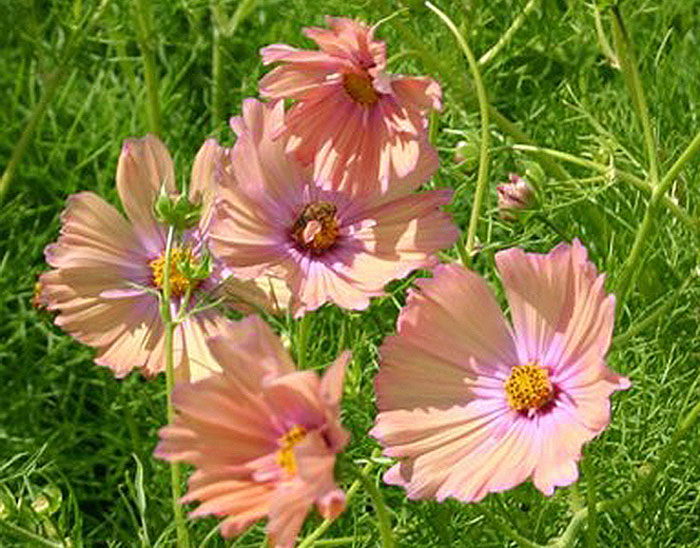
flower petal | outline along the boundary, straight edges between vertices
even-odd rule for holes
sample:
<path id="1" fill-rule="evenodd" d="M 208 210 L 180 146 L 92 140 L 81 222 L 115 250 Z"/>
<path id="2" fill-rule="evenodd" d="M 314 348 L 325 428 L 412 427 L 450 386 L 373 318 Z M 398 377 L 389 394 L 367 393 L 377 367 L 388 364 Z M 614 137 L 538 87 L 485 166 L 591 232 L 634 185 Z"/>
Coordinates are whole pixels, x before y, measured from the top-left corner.
<path id="1" fill-rule="evenodd" d="M 168 193 L 175 193 L 176 189 L 172 159 L 163 143 L 155 136 L 149 135 L 141 139 L 128 139 L 124 142 L 117 168 L 117 189 L 126 213 L 145 243 L 153 242 L 149 248 L 155 254 L 164 248 L 164 230 L 155 220 L 152 209 L 160 188 L 164 185 Z"/>

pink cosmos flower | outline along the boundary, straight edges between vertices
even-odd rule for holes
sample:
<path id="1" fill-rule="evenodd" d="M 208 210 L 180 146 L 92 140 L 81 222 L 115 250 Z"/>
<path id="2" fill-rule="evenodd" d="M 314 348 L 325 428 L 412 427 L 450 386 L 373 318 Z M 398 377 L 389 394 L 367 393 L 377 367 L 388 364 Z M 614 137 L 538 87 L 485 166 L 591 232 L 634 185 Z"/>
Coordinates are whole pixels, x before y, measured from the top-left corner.
<path id="1" fill-rule="evenodd" d="M 338 181 L 346 177 L 352 180 L 365 179 L 367 185 L 379 185 L 384 191 L 416 168 L 420 156 L 428 156 L 437 162 L 437 154 L 427 142 L 427 113 L 432 109 L 441 109 L 441 88 L 431 78 L 399 76 L 387 74 L 385 44 L 374 39 L 374 28 L 352 19 L 327 17 L 327 23 L 331 30 L 313 27 L 304 29 L 304 34 L 318 44 L 320 51 L 301 50 L 282 44 L 269 45 L 261 50 L 264 64 L 282 63 L 261 79 L 259 88 L 263 98 L 296 100 L 287 117 L 282 132 L 288 135 L 287 149 L 295 151 L 299 160 L 306 164 L 315 160 L 316 175 Z"/>
<path id="2" fill-rule="evenodd" d="M 496 254 L 496 261 L 511 311 L 512 327 L 507 323 L 486 283 L 476 274 L 455 264 L 438 266 L 432 279 L 418 280 L 418 290 L 412 292 L 398 322 L 398 334 L 387 339 L 380 350 L 381 362 L 376 384 L 379 413 L 372 435 L 385 447 L 385 454 L 400 459 L 384 476 L 386 483 L 403 486 L 410 498 L 454 498 L 464 501 L 478 501 L 490 492 L 505 491 L 530 478 L 540 491 L 550 496 L 556 487 L 568 485 L 577 480 L 582 445 L 600 434 L 610 421 L 610 394 L 629 387 L 631 382 L 609 370 L 604 359 L 612 336 L 615 297 L 604 292 L 604 275 L 599 275 L 580 242 L 574 241 L 573 245 L 561 244 L 545 255 L 510 249 Z"/>
<path id="3" fill-rule="evenodd" d="M 337 189 L 328 181 L 314 179 L 309 170 L 284 152 L 285 140 L 272 138 L 284 119 L 283 103 L 264 104 L 250 98 L 243 104 L 243 116 L 232 119 L 231 125 L 239 136 L 231 155 L 231 169 L 222 177 L 220 198 L 211 231 L 212 251 L 240 278 L 256 278 L 264 273 L 286 279 L 292 293 L 297 316 L 331 301 L 344 308 L 362 309 L 368 306 L 370 297 L 383 294 L 383 286 L 392 279 L 403 277 L 415 268 L 430 268 L 438 262 L 433 253 L 453 244 L 458 233 L 448 214 L 438 209 L 450 201 L 452 190 L 441 190 L 410 194 L 424 179 L 414 178 L 409 185 L 404 182 L 405 194 L 354 193 L 352 188 Z M 427 158 L 414 173 L 425 172 Z"/>
<path id="4" fill-rule="evenodd" d="M 154 220 L 153 205 L 162 184 L 174 195 L 175 181 L 172 161 L 165 147 L 155 136 L 125 141 L 117 169 L 117 189 L 130 223 L 114 207 L 92 192 L 83 192 L 69 197 L 67 206 L 61 217 L 62 226 L 59 240 L 45 249 L 46 261 L 54 268 L 40 277 L 41 300 L 50 310 L 59 311 L 55 323 L 83 343 L 97 349 L 96 364 L 112 368 L 117 377 L 123 377 L 134 367 L 142 368 L 145 374 L 152 375 L 164 369 L 163 339 L 164 331 L 156 292 L 162 284 L 167 227 Z M 204 295 L 216 298 L 224 294 L 262 306 L 268 304 L 270 296 L 253 282 L 229 281 L 222 286 L 226 273 L 215 261 L 212 274 L 203 281 L 190 280 L 177 268 L 184 260 L 194 266 L 201 260 L 207 241 L 212 212 L 214 181 L 225 157 L 224 150 L 209 139 L 200 150 L 194 162 L 189 193 L 190 199 L 203 199 L 203 210 L 198 227 L 185 232 L 181 242 L 173 248 L 172 275 L 172 307 L 175 314 L 181 306 L 191 307 Z M 212 362 L 205 343 L 205 337 L 221 325 L 223 318 L 213 308 L 186 318 L 176 329 L 174 341 L 178 379 L 198 378 L 209 373 L 206 366 Z M 192 294 L 189 302 L 184 302 L 188 291 Z"/>
<path id="5" fill-rule="evenodd" d="M 344 510 L 345 496 L 334 482 L 335 455 L 347 444 L 348 434 L 339 423 L 339 410 L 345 366 L 350 352 L 343 353 L 326 371 L 321 380 L 313 371 L 296 371 L 292 361 L 271 329 L 258 316 L 251 316 L 224 330 L 211 340 L 211 350 L 224 371 L 196 383 L 178 385 L 172 394 L 177 416 L 174 422 L 160 430 L 161 439 L 154 456 L 173 461 L 188 461 L 197 469 L 190 479 L 188 492 L 181 502 L 201 501 L 190 517 L 213 515 L 224 517 L 220 527 L 223 537 L 239 534 L 257 520 L 268 517 L 267 531 L 272 545 L 277 548 L 291 547 L 310 508 L 313 503 L 325 519 L 334 519 Z"/>

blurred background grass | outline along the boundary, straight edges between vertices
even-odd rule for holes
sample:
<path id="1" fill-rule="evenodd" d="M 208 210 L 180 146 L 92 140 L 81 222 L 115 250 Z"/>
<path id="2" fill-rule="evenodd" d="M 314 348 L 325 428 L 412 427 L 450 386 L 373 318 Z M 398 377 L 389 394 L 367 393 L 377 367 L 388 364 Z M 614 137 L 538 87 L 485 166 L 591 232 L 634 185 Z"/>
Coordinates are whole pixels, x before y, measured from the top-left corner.
<path id="1" fill-rule="evenodd" d="M 98 2 L 76 0 L 3 0 L 0 29 L 0 166 L 3 170 L 45 89 L 58 77 L 56 91 L 27 146 L 0 210 L 0 546 L 32 545 L 9 529 L 17 525 L 55 543 L 69 539 L 73 546 L 164 546 L 174 542 L 167 465 L 150 457 L 165 416 L 164 378 L 145 380 L 136 373 L 121 381 L 91 362 L 92 354 L 53 326 L 49 315 L 32 309 L 31 298 L 37 274 L 45 269 L 42 248 L 57 237 L 60 212 L 69 193 L 92 189 L 116 203 L 114 176 L 122 139 L 148 132 L 147 98 L 135 3 L 125 0 L 111 0 L 65 64 L 66 43 Z M 664 209 L 653 230 L 635 288 L 618 318 L 618 336 L 673 298 L 658 320 L 615 347 L 610 356 L 611 367 L 633 379 L 633 389 L 614 396 L 614 418 L 609 429 L 585 450 L 594 468 L 599 498 L 623 495 L 656 458 L 682 416 L 697 401 L 700 358 L 699 315 L 700 291 L 693 280 L 677 292 L 684 280 L 697 277 L 697 236 Z M 601 51 L 591 5 L 575 0 L 540 0 L 504 49 L 482 70 L 491 103 L 542 147 L 560 150 L 645 177 L 647 164 L 641 130 L 619 72 Z M 212 1 L 177 0 L 148 3 L 145 13 L 157 76 L 163 139 L 173 153 L 181 182 L 188 179 L 192 157 L 207 135 L 234 143 L 225 123 L 246 96 L 255 96 L 263 69 L 257 50 L 274 41 L 311 48 L 300 27 L 323 24 L 324 14 L 357 17 L 373 23 L 401 8 L 392 1 L 259 0 L 231 35 L 219 35 L 222 77 L 220 118 L 212 120 Z M 614 280 L 629 252 L 648 197 L 619 179 L 567 164 L 568 177 L 541 177 L 539 211 L 514 224 L 498 219 L 495 188 L 511 171 L 536 173 L 529 156 L 511 149 L 513 139 L 494 123 L 489 188 L 478 233 L 482 247 L 474 266 L 498 288 L 492 253 L 515 244 L 532 251 L 547 251 L 564 236 L 582 238 L 596 264 Z M 694 0 L 620 2 L 635 47 L 664 172 L 700 128 L 700 2 Z M 442 168 L 430 185 L 454 187 L 453 216 L 463 229 L 467 225 L 476 176 L 474 164 L 453 162 L 454 148 L 460 139 L 478 143 L 479 109 L 461 75 L 468 77 L 467 66 L 446 28 L 419 2 L 406 1 L 411 8 L 380 27 L 378 35 L 387 42 L 391 72 L 430 73 L 400 27 L 413 32 L 450 74 L 431 74 L 443 83 L 445 104 L 436 133 Z M 649 493 L 623 509 L 599 516 L 598 543 L 609 546 L 700 546 L 700 436 L 696 428 L 685 438 Z M 344 422 L 354 435 L 348 453 L 357 460 L 367 458 L 376 444 L 364 436 L 375 415 L 372 386 L 379 343 L 391 332 L 410 281 L 391 283 L 391 294 L 363 313 L 343 314 L 329 307 L 314 315 L 310 363 L 323 368 L 344 345 L 354 352 L 344 400 Z M 382 486 L 402 546 L 511 546 L 475 507 L 458 503 L 408 502 L 401 490 Z M 489 496 L 484 505 L 534 541 L 543 542 L 562 531 L 573 509 L 582 504 L 587 482 L 581 479 L 579 486 L 560 490 L 551 498 L 542 497 L 529 483 L 507 493 Z M 478 58 L 496 43 L 527 4 L 524 0 L 435 2 L 455 20 Z M 376 547 L 378 539 L 372 505 L 361 491 L 325 538 L 344 537 L 346 546 Z M 697 219 L 700 163 L 695 159 L 683 170 L 672 190 L 673 199 Z M 225 546 L 213 531 L 215 518 L 189 522 L 196 545 Z M 229 545 L 259 546 L 264 536 L 259 525 Z M 217 2 L 225 21 L 236 11 L 236 1 Z M 275 327 L 293 337 L 294 325 L 281 319 Z M 307 533 L 320 522 L 316 515 L 307 521 Z M 602 27 L 612 40 L 606 16 Z"/>

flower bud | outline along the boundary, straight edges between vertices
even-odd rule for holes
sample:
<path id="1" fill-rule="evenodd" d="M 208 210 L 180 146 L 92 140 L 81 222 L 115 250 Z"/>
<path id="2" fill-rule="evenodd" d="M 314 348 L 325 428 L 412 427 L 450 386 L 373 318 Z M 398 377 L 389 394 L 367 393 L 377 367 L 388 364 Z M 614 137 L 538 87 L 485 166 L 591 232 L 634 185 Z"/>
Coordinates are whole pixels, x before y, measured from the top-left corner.
<path id="1" fill-rule="evenodd" d="M 533 190 L 529 183 L 518 175 L 514 173 L 509 173 L 510 183 L 497 186 L 498 198 L 498 206 L 501 218 L 507 221 L 516 221 L 517 211 L 531 208 L 534 204 L 535 200 L 535 195 Z"/>
<path id="2" fill-rule="evenodd" d="M 202 207 L 201 203 L 191 203 L 185 194 L 171 195 L 167 192 L 165 186 L 161 186 L 159 194 L 154 205 L 154 213 L 156 220 L 164 224 L 172 226 L 179 230 L 184 230 L 192 228 L 198 224 L 200 218 Z"/>
<path id="3" fill-rule="evenodd" d="M 455 162 L 465 167 L 467 171 L 473 171 L 478 165 L 480 153 L 480 146 L 478 140 L 475 135 L 475 138 L 468 141 L 463 140 L 458 142 L 455 148 L 454 158 Z"/>
<path id="4" fill-rule="evenodd" d="M 177 267 L 180 273 L 188 280 L 202 280 L 206 279 L 210 276 L 212 269 L 212 261 L 211 256 L 207 253 L 203 253 L 199 259 L 194 259 L 190 254 L 177 263 Z"/>

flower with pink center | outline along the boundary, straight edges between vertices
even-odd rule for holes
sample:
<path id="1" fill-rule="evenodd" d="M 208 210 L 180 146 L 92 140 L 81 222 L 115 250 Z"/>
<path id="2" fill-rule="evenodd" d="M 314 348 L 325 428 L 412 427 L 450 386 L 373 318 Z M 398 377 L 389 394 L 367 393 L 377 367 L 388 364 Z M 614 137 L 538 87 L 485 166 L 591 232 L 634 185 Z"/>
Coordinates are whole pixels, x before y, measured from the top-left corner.
<path id="1" fill-rule="evenodd" d="M 437 264 L 435 252 L 454 243 L 459 233 L 448 214 L 439 209 L 451 200 L 452 190 L 439 190 L 409 193 L 426 179 L 404 184 L 405 193 L 386 195 L 379 192 L 355 194 L 352 188 L 338 189 L 326 181 L 314 179 L 309 169 L 284 152 L 285 140 L 272 138 L 284 119 L 283 103 L 266 104 L 250 99 L 244 102 L 242 117 L 232 119 L 232 126 L 239 137 L 232 151 L 230 169 L 221 179 L 221 191 L 211 231 L 211 249 L 237 277 L 254 278 L 264 274 L 280 277 L 288 282 L 297 316 L 317 308 L 326 302 L 332 302 L 344 308 L 361 309 L 368 307 L 370 297 L 382 295 L 385 284 L 418 268 L 429 268 Z"/>
<path id="2" fill-rule="evenodd" d="M 46 247 L 45 256 L 52 269 L 40 276 L 41 300 L 49 310 L 58 311 L 55 323 L 81 342 L 97 350 L 96 364 L 112 368 L 117 377 L 123 377 L 136 366 L 149 376 L 164 370 L 164 330 L 159 311 L 157 292 L 162 287 L 167 228 L 155 220 L 153 206 L 162 184 L 170 195 L 176 192 L 173 165 L 166 148 L 156 137 L 148 136 L 142 139 L 126 140 L 117 167 L 117 189 L 129 222 L 114 207 L 92 192 L 82 192 L 69 197 L 67 206 L 61 216 L 61 233 L 57 242 Z M 188 262 L 194 268 L 202 261 L 208 241 L 209 224 L 211 220 L 215 180 L 224 168 L 225 152 L 214 140 L 207 140 L 199 151 L 193 166 L 189 196 L 194 201 L 201 200 L 203 208 L 198 226 L 185 232 L 172 251 L 171 270 L 171 301 L 174 315 L 183 306 L 191 308 L 204 297 L 219 298 L 225 295 L 230 301 L 243 300 L 262 307 L 270 303 L 269 293 L 251 281 L 225 280 L 226 271 L 214 260 L 210 277 L 200 280 L 189 279 L 178 267 Z M 208 374 L 208 364 L 213 363 L 204 339 L 223 322 L 223 317 L 213 308 L 187 317 L 176 327 L 174 339 L 176 373 L 179 379 L 195 379 Z"/>
<path id="3" fill-rule="evenodd" d="M 424 155 L 437 163 L 437 154 L 427 141 L 427 114 L 433 109 L 441 109 L 441 88 L 430 78 L 387 74 L 385 44 L 374 39 L 375 28 L 353 19 L 327 17 L 328 29 L 311 27 L 304 29 L 305 35 L 317 43 L 321 51 L 302 50 L 282 44 L 269 45 L 261 50 L 264 64 L 281 63 L 261 79 L 259 87 L 262 97 L 274 99 L 292 99 L 296 101 L 279 132 L 288 135 L 287 149 L 294 152 L 305 165 L 315 160 L 316 175 L 336 181 L 365 179 L 365 184 L 386 191 L 391 184 L 396 184 L 414 170 Z"/>
<path id="4" fill-rule="evenodd" d="M 398 334 L 387 339 L 380 350 L 380 369 L 375 382 L 379 412 L 372 434 L 385 447 L 384 454 L 400 460 L 384 474 L 385 482 L 405 487 L 409 498 L 454 498 L 464 501 L 478 501 L 490 492 L 505 491 L 531 478 L 536 488 L 547 495 L 577 480 L 582 445 L 600 434 L 610 421 L 610 394 L 628 388 L 631 382 L 608 369 L 605 360 L 613 329 L 615 299 L 604 290 L 604 275 L 599 275 L 578 240 L 571 245 L 561 244 L 547 254 L 526 253 L 516 248 L 497 253 L 496 260 L 510 308 L 512 326 L 505 320 L 492 293 L 478 275 L 456 264 L 438 266 L 432 279 L 419 280 L 398 320 Z"/>
<path id="5" fill-rule="evenodd" d="M 161 439 L 154 456 L 173 461 L 185 461 L 194 465 L 196 471 L 189 480 L 189 490 L 181 502 L 199 501 L 200 505 L 190 513 L 192 517 L 212 515 L 223 517 L 220 528 L 223 537 L 238 535 L 255 521 L 268 517 L 267 533 L 275 548 L 292 547 L 310 507 L 314 504 L 325 519 L 334 519 L 344 510 L 345 495 L 334 482 L 335 455 L 346 445 L 349 436 L 339 423 L 340 403 L 345 366 L 350 356 L 346 351 L 328 368 L 322 378 L 312 371 L 297 371 L 278 338 L 258 316 L 251 316 L 221 331 L 210 340 L 211 351 L 222 367 L 222 371 L 196 383 L 179 385 L 174 389 L 173 400 L 177 414 L 175 421 L 159 431 Z"/>

